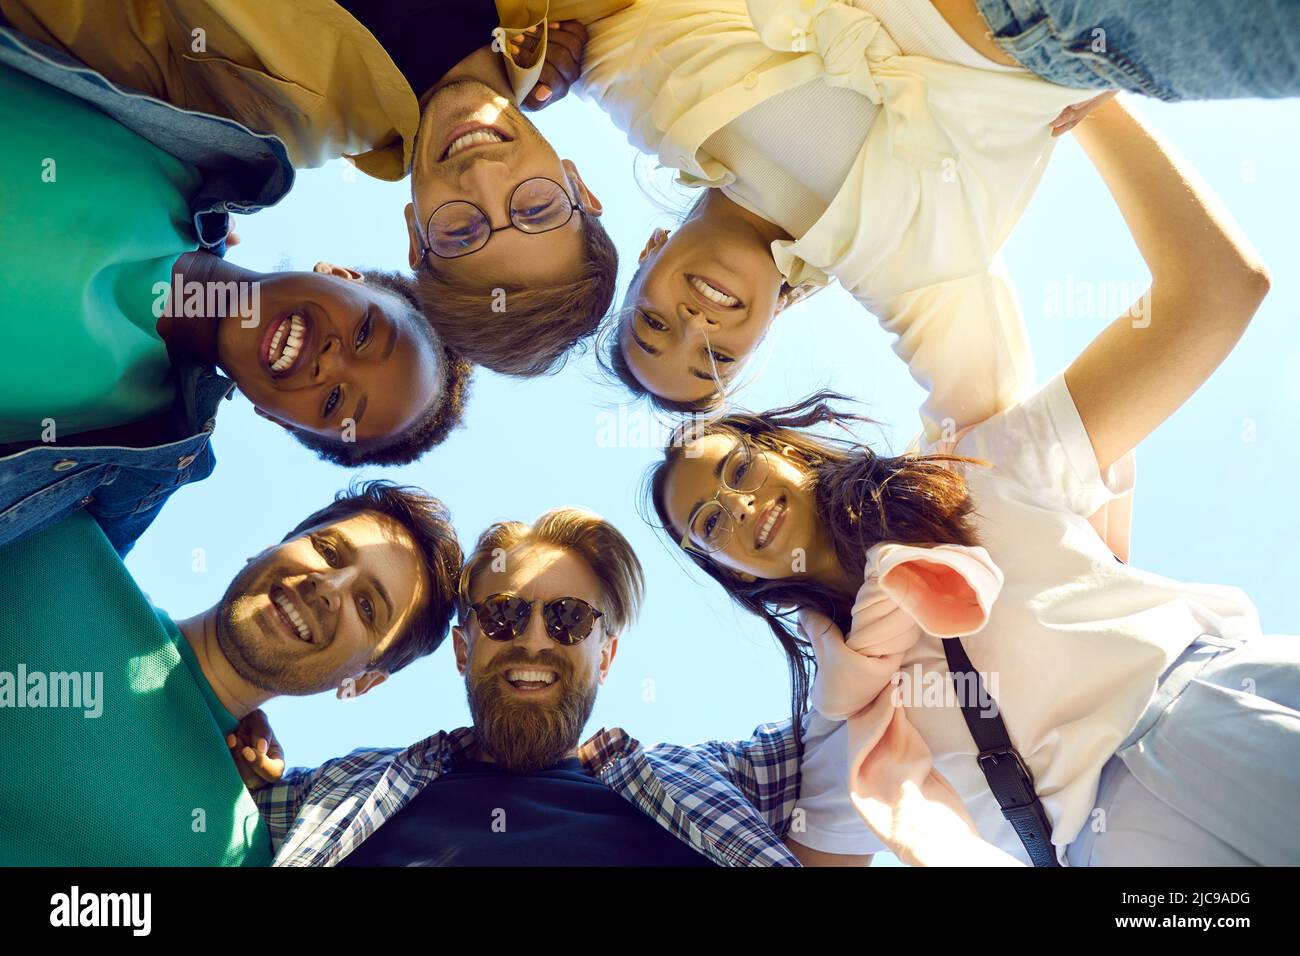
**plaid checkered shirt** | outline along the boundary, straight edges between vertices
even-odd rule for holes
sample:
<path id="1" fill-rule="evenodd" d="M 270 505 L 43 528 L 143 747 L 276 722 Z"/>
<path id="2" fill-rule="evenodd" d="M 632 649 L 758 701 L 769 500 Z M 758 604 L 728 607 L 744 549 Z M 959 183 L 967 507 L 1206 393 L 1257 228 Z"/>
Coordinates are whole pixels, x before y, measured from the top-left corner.
<path id="1" fill-rule="evenodd" d="M 799 866 L 781 839 L 788 829 L 799 793 L 799 761 L 791 721 L 759 726 L 748 741 L 711 741 L 691 746 L 659 745 L 646 749 L 619 728 L 601 730 L 580 746 L 577 754 L 586 770 L 673 834 L 720 866 Z M 350 853 L 472 748 L 473 728 L 437 733 L 405 749 L 361 749 L 312 769 L 294 768 L 275 784 L 258 791 L 253 795 L 272 833 L 275 866 L 333 866 Z"/>

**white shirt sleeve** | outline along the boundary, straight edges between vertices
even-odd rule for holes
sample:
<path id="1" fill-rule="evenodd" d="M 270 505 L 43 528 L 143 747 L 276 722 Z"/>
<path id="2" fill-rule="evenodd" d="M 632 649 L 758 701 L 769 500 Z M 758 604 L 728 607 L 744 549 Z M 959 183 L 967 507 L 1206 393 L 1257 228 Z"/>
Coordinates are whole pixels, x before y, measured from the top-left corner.
<path id="1" fill-rule="evenodd" d="M 848 754 L 845 721 L 831 721 L 814 710 L 809 713 L 805 727 L 800 793 L 788 836 L 795 841 L 820 852 L 848 855 L 862 855 L 886 851 L 884 845 L 867 826 L 849 799 L 848 786 Z"/>
<path id="2" fill-rule="evenodd" d="M 975 426 L 957 442 L 954 454 L 982 460 L 993 466 L 1000 475 L 1017 483 L 1040 499 L 1084 517 L 1089 517 L 1109 501 L 1132 492 L 1136 473 L 1133 450 L 1102 473 L 1090 439 L 1065 382 L 1064 373 L 1060 373 L 1023 402 Z"/>
<path id="3" fill-rule="evenodd" d="M 1028 338 L 1015 289 L 999 260 L 988 271 L 928 285 L 878 301 L 858 294 L 859 301 L 878 317 L 883 328 L 897 336 L 892 348 L 907 364 L 911 377 L 928 392 L 920 412 L 927 439 L 937 440 L 986 419 L 1028 397 L 1033 392 L 1035 378 Z"/>

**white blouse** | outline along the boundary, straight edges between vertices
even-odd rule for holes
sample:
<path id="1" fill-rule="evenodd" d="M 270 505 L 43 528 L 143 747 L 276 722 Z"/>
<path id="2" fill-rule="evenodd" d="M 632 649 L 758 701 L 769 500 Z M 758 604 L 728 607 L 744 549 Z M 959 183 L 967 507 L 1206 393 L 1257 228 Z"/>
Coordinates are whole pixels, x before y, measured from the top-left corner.
<path id="1" fill-rule="evenodd" d="M 796 127 L 811 152 L 843 178 L 830 200 L 809 191 L 826 208 L 806 229 L 788 230 L 798 239 L 773 243 L 773 257 L 791 284 L 823 283 L 833 276 L 898 337 L 894 348 L 929 395 L 921 414 L 930 440 L 984 419 L 1027 395 L 1035 383 L 1026 335 L 1015 295 L 997 260 L 998 251 L 1027 203 L 1053 149 L 1049 123 L 1066 107 L 1089 94 L 1051 84 L 1022 71 L 975 67 L 904 53 L 869 10 L 834 0 L 639 0 L 628 8 L 590 23 L 579 93 L 602 107 L 636 147 L 676 170 L 685 185 L 727 188 L 772 222 L 781 203 L 737 182 L 736 173 L 705 144 L 753 108 L 807 84 L 820 83 L 835 95 L 821 98 L 835 109 L 849 90 L 866 102 L 846 112 L 842 128 L 819 116 L 801 116 Z"/>
<path id="2" fill-rule="evenodd" d="M 732 171 L 736 181 L 721 188 L 730 199 L 799 237 L 807 233 L 824 213 L 845 181 L 880 107 L 851 88 L 833 86 L 820 77 L 757 104 L 705 140 L 703 148 Z M 935 9 L 930 0 L 853 0 L 854 4 L 877 17 L 904 54 L 925 56 L 978 69 L 1013 71 L 1020 69 L 995 63 L 971 48 Z M 816 130 L 814 144 L 807 131 Z"/>
<path id="3" fill-rule="evenodd" d="M 986 563 L 996 581 L 980 597 L 987 610 L 980 626 L 963 630 L 962 644 L 1002 716 L 1011 740 L 1026 761 L 1053 827 L 1052 836 L 1059 858 L 1091 819 L 1101 770 L 1137 724 L 1167 667 L 1197 638 L 1228 645 L 1260 634 L 1259 617 L 1250 599 L 1237 588 L 1175 581 L 1119 562 L 1086 519 L 1106 501 L 1131 489 L 1134 476 L 1131 454 L 1102 472 L 1062 374 L 1028 399 L 970 430 L 956 442 L 930 449 L 978 459 L 986 465 L 964 465 L 979 547 L 903 548 L 937 560 L 956 554 L 976 568 Z M 978 752 L 955 698 L 941 639 L 942 621 L 927 622 L 919 584 L 907 593 L 903 608 L 922 625 L 902 641 L 896 620 L 881 628 L 879 557 L 899 545 L 873 547 L 849 634 L 817 644 L 819 670 L 812 700 L 825 717 L 848 720 L 848 772 L 830 791 L 849 785 L 859 812 L 901 858 L 953 862 L 927 829 L 957 847 L 961 830 L 943 810 L 944 787 L 949 787 L 984 842 L 1024 863 L 1028 856 L 1001 812 L 975 759 Z M 872 844 L 860 835 L 852 839 L 854 810 L 801 791 L 811 832 L 842 834 L 837 852 L 869 852 Z M 902 706 L 905 722 L 920 736 L 904 763 L 897 755 L 905 735 L 885 736 L 892 706 Z M 881 794 L 914 793 L 925 786 L 929 807 L 895 805 Z M 813 744 L 836 749 L 832 755 L 808 754 L 820 767 L 840 758 L 843 745 L 834 734 Z M 883 678 L 885 687 L 863 687 L 864 676 Z"/>

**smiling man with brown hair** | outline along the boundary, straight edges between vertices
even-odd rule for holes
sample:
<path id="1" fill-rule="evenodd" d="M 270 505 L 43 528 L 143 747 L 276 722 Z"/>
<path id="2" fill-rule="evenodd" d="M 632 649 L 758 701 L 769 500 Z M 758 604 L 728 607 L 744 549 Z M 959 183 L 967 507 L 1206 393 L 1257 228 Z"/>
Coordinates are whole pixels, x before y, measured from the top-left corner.
<path id="1" fill-rule="evenodd" d="M 453 613 L 461 552 L 444 506 L 417 489 L 374 481 L 353 488 L 302 521 L 283 541 L 250 558 L 212 608 L 178 621 L 150 605 L 94 521 L 83 511 L 17 543 L 0 547 L 0 725 L 7 765 L 40 769 L 40 773 L 6 773 L 0 788 L 0 866 L 263 865 L 270 861 L 271 842 L 223 741 L 241 718 L 274 696 L 315 694 L 333 688 L 341 698 L 362 695 L 443 641 Z M 32 675 L 95 675 L 97 707 L 70 706 L 43 693 L 34 701 Z M 4 678 L 23 673 L 22 689 Z"/>

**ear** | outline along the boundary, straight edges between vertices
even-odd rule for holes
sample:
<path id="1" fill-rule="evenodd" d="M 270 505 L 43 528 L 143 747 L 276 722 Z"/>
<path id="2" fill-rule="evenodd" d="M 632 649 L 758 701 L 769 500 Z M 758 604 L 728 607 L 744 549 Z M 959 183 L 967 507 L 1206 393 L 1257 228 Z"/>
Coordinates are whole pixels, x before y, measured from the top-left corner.
<path id="1" fill-rule="evenodd" d="M 359 272 L 352 269 L 327 262 L 316 262 L 312 270 L 316 273 L 335 276 L 344 279 L 354 281 L 364 281 L 364 275 Z"/>
<path id="2" fill-rule="evenodd" d="M 746 572 L 732 572 L 733 576 L 744 583 L 751 584 L 756 582 L 757 578 L 753 575 Z"/>
<path id="3" fill-rule="evenodd" d="M 781 448 L 781 455 L 786 458 L 801 465 L 806 465 L 810 464 L 810 460 L 806 454 L 793 446 L 785 443 Z"/>
<path id="4" fill-rule="evenodd" d="M 795 304 L 817 291 L 821 287 L 809 284 L 792 287 L 783 282 L 778 298 L 774 315 L 779 314 L 790 306 Z"/>
<path id="5" fill-rule="evenodd" d="M 421 249 L 424 243 L 421 239 L 414 204 L 409 202 L 405 207 L 404 214 L 407 226 L 409 242 L 408 259 L 410 267 L 413 271 L 418 271 L 421 258 Z"/>
<path id="6" fill-rule="evenodd" d="M 603 684 L 607 676 L 613 660 L 617 652 L 619 641 L 619 633 L 608 634 L 601 648 L 601 656 L 598 671 L 598 681 Z"/>
<path id="7" fill-rule="evenodd" d="M 652 252 L 656 251 L 666 243 L 670 235 L 670 231 L 660 228 L 656 228 L 652 233 L 639 255 L 638 262 L 642 263 Z"/>
<path id="8" fill-rule="evenodd" d="M 368 670 L 359 676 L 340 684 L 336 692 L 336 699 L 342 699 L 346 697 L 358 697 L 386 681 L 389 676 L 387 672 L 378 670 Z"/>
<path id="9" fill-rule="evenodd" d="M 266 411 L 259 406 L 254 405 L 254 410 L 257 415 L 282 427 L 287 430 L 291 427 L 288 422 Z"/>
<path id="10" fill-rule="evenodd" d="M 452 629 L 454 655 L 458 672 L 463 677 L 467 672 L 469 660 L 469 640 L 466 628 L 457 624 Z"/>
<path id="11" fill-rule="evenodd" d="M 596 196 L 590 191 L 579 174 L 575 164 L 570 160 L 562 160 L 562 165 L 569 179 L 575 190 L 576 197 L 581 208 L 590 215 L 598 217 L 602 214 L 603 208 Z"/>

